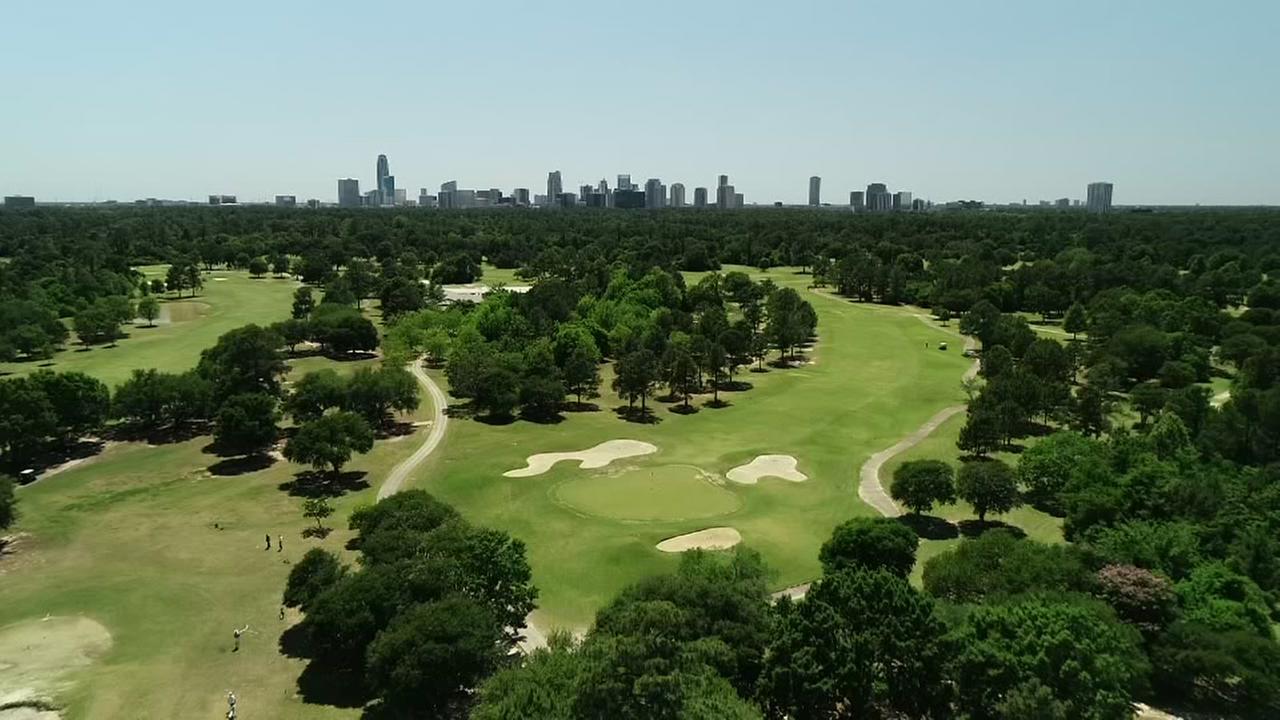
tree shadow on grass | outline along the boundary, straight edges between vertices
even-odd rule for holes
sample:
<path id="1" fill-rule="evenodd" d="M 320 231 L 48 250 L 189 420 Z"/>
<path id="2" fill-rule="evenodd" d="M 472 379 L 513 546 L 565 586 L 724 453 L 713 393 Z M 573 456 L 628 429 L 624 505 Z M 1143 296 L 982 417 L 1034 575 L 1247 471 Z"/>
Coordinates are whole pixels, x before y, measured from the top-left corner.
<path id="1" fill-rule="evenodd" d="M 417 429 L 413 423 L 400 421 L 382 424 L 375 429 L 375 434 L 377 439 L 383 440 L 395 437 L 400 437 L 413 434 Z"/>
<path id="2" fill-rule="evenodd" d="M 522 412 L 519 419 L 541 425 L 553 425 L 561 423 L 565 420 L 564 416 L 558 412 L 550 414 L 544 413 L 526 413 Z"/>
<path id="3" fill-rule="evenodd" d="M 921 538 L 927 540 L 948 540 L 956 538 L 960 535 L 960 530 L 957 525 L 943 518 L 935 516 L 910 513 L 899 516 L 898 521 L 911 529 Z"/>
<path id="4" fill-rule="evenodd" d="M 566 412 L 596 412 L 601 409 L 598 404 L 590 402 L 569 401 L 564 404 L 562 409 Z"/>
<path id="5" fill-rule="evenodd" d="M 367 471 L 349 471 L 337 474 L 310 470 L 295 474 L 294 479 L 280 484 L 277 488 L 295 497 L 314 498 L 333 498 L 340 497 L 348 493 L 366 489 L 371 486 L 365 479 Z"/>
<path id="6" fill-rule="evenodd" d="M 109 439 L 124 442 L 144 442 L 150 445 L 163 445 L 184 442 L 210 433 L 210 425 L 206 422 L 187 422 L 158 428 L 150 428 L 125 425 L 117 426 L 106 431 L 105 436 Z"/>
<path id="7" fill-rule="evenodd" d="M 643 424 L 656 424 L 661 422 L 661 418 L 656 415 L 651 408 L 642 408 L 624 405 L 621 405 L 614 408 L 615 415 L 628 422 Z"/>
<path id="8" fill-rule="evenodd" d="M 225 477 L 236 476 L 260 471 L 269 468 L 276 462 L 276 457 L 263 453 L 244 456 L 225 458 L 208 466 L 207 470 L 213 475 Z"/>
<path id="9" fill-rule="evenodd" d="M 297 679 L 298 692 L 305 703 L 345 708 L 361 708 L 372 699 L 366 689 L 366 684 L 361 673 L 345 668 L 341 668 L 312 657 L 313 651 L 310 640 L 303 624 L 295 624 L 281 633 L 278 646 L 281 654 L 289 658 L 310 660 Z"/>
<path id="10" fill-rule="evenodd" d="M 42 452 L 32 459 L 16 467 L 10 467 L 15 473 L 29 468 L 36 471 L 35 476 L 38 477 L 47 470 L 71 461 L 86 459 L 100 454 L 105 448 L 105 441 L 98 439 L 78 439 L 62 444 L 56 445 Z"/>
<path id="11" fill-rule="evenodd" d="M 713 409 L 720 409 L 729 407 L 734 404 L 722 398 L 718 399 L 711 399 L 702 406 Z"/>
<path id="12" fill-rule="evenodd" d="M 754 387 L 752 383 L 740 380 L 728 381 L 719 383 L 719 390 L 722 392 L 742 392 L 751 390 Z"/>
<path id="13" fill-rule="evenodd" d="M 969 539 L 977 538 L 986 532 L 997 529 L 1006 530 L 1018 538 L 1026 538 L 1026 533 L 1022 529 L 999 520 L 988 519 L 984 522 L 980 522 L 974 518 L 958 522 L 960 534 Z"/>
<path id="14" fill-rule="evenodd" d="M 690 405 L 678 404 L 680 405 L 675 405 L 669 408 L 669 411 L 676 414 L 685 415 L 691 415 L 697 413 L 700 409 L 694 405 Z"/>

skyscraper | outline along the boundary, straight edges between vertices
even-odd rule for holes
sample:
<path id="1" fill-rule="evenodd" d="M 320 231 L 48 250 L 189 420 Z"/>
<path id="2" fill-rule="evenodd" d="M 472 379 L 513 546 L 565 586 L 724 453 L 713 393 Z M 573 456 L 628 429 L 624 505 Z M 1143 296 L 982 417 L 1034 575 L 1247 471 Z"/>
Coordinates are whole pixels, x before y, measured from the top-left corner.
<path id="1" fill-rule="evenodd" d="M 735 194 L 733 186 L 728 183 L 729 179 L 728 175 L 721 174 L 718 178 L 718 182 L 716 196 L 716 206 L 721 209 L 729 209 L 733 207 Z"/>
<path id="2" fill-rule="evenodd" d="M 394 178 L 390 176 L 389 169 L 389 163 L 386 154 L 380 154 L 377 159 L 376 172 L 376 188 L 379 194 L 379 200 L 377 204 L 381 205 L 385 205 L 394 203 Z"/>
<path id="3" fill-rule="evenodd" d="M 681 183 L 673 183 L 670 188 L 670 206 L 677 208 L 685 206 L 685 186 Z"/>
<path id="4" fill-rule="evenodd" d="M 654 209 L 663 207 L 665 203 L 665 188 L 659 178 L 651 178 L 646 181 L 645 188 L 645 208 Z"/>
<path id="5" fill-rule="evenodd" d="M 892 197 L 888 191 L 885 183 L 872 183 L 867 186 L 865 197 L 867 209 L 873 212 L 884 212 L 892 210 Z"/>
<path id="6" fill-rule="evenodd" d="M 707 206 L 708 194 L 707 188 L 703 187 L 697 187 L 694 191 L 694 207 L 699 208 L 704 208 Z"/>
<path id="7" fill-rule="evenodd" d="M 338 203 L 340 207 L 359 207 L 361 204 L 361 196 L 358 179 L 348 178 L 338 180 Z"/>
<path id="8" fill-rule="evenodd" d="M 895 211 L 910 211 L 912 208 L 912 193 L 907 191 L 900 191 L 892 194 L 892 209 Z"/>
<path id="9" fill-rule="evenodd" d="M 528 206 L 530 203 L 530 191 L 526 188 L 515 188 L 513 191 L 513 195 L 515 204 L 521 206 Z"/>
<path id="10" fill-rule="evenodd" d="M 632 183 L 629 174 L 617 174 L 617 190 L 635 190 L 636 188 Z"/>
<path id="11" fill-rule="evenodd" d="M 821 178 L 818 176 L 812 176 L 809 180 L 809 195 L 808 204 L 813 207 L 816 207 L 820 205 L 820 193 Z"/>
<path id="12" fill-rule="evenodd" d="M 861 212 L 866 209 L 865 202 L 865 195 L 863 191 L 850 191 L 850 206 L 854 212 Z"/>
<path id="13" fill-rule="evenodd" d="M 556 170 L 549 173 L 547 181 L 547 194 L 548 202 L 552 204 L 556 203 L 563 190 L 560 171 Z"/>
<path id="14" fill-rule="evenodd" d="M 1087 195 L 1086 204 L 1088 212 L 1097 213 L 1105 213 L 1110 212 L 1112 205 L 1113 184 L 1108 182 L 1094 182 L 1087 185 Z"/>

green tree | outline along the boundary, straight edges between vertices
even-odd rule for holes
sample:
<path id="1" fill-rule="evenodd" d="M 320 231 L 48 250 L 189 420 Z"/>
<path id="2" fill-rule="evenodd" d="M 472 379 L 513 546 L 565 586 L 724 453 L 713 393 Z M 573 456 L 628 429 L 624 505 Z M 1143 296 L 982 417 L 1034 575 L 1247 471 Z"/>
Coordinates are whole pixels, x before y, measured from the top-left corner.
<path id="1" fill-rule="evenodd" d="M 913 513 L 919 515 L 930 511 L 935 504 L 946 504 L 955 502 L 954 471 L 948 463 L 936 460 L 915 460 L 906 462 L 895 469 L 891 485 L 890 492 L 894 500 L 906 507 Z"/>
<path id="2" fill-rule="evenodd" d="M 838 525 L 833 531 L 831 536 L 822 546 L 818 555 L 825 576 L 847 569 L 886 570 L 902 577 L 908 576 L 914 566 L 919 539 L 913 530 L 894 519 L 888 518 L 856 518 Z"/>
<path id="3" fill-rule="evenodd" d="M 368 423 L 360 416 L 352 413 L 340 411 L 325 415 L 302 425 L 286 444 L 283 455 L 290 461 L 310 465 L 319 470 L 330 469 L 335 476 L 349 460 L 354 452 L 365 453 L 372 449 L 373 435 Z"/>
<path id="4" fill-rule="evenodd" d="M 1031 687 L 1046 689 L 1065 717 L 1087 720 L 1127 720 L 1132 717 L 1132 699 L 1144 684 L 1148 668 L 1135 631 L 1115 621 L 1105 609 L 1086 604 L 1033 599 L 1012 604 L 974 607 L 957 633 L 958 653 L 949 672 L 958 692 L 958 709 L 974 720 L 1008 717 L 1000 711 L 1009 698 L 1022 696 Z"/>
<path id="5" fill-rule="evenodd" d="M 316 530 L 323 530 L 322 521 L 333 515 L 334 509 L 325 498 L 321 497 L 304 499 L 303 508 L 303 517 L 316 520 Z"/>
<path id="6" fill-rule="evenodd" d="M 662 365 L 664 374 L 664 379 L 673 396 L 682 398 L 682 405 L 688 410 L 691 395 L 697 388 L 697 364 L 688 349 L 673 344 L 668 349 L 663 359 Z"/>
<path id="7" fill-rule="evenodd" d="M 16 483 L 11 476 L 0 474 L 0 531 L 8 530 L 15 522 L 18 516 L 17 499 L 15 491 Z"/>
<path id="8" fill-rule="evenodd" d="M 964 540 L 953 549 L 930 558 L 925 564 L 922 577 L 924 589 L 934 597 L 954 603 L 980 603 L 1031 592 L 1070 592 L 1081 591 L 1091 586 L 1093 578 L 1079 550 L 1070 546 L 1050 545 L 1016 537 L 1007 529 L 992 529 L 975 538 Z"/>
<path id="9" fill-rule="evenodd" d="M 1029 447 L 1018 457 L 1017 478 L 1031 502 L 1060 512 L 1062 505 L 1061 497 L 1073 474 L 1083 467 L 1099 467 L 1106 463 L 1106 447 L 1100 443 L 1086 438 L 1074 432 L 1060 431 L 1049 436 Z"/>
<path id="10" fill-rule="evenodd" d="M 1203 565 L 1193 570 L 1188 577 L 1175 586 L 1184 619 L 1219 632 L 1242 631 L 1255 633 L 1262 637 L 1272 637 L 1269 609 L 1265 595 L 1252 580 L 1229 569 L 1225 564 L 1216 562 Z"/>
<path id="11" fill-rule="evenodd" d="M 387 708 L 407 716 L 436 716 L 461 702 L 478 682 L 493 671 L 505 656 L 505 647 L 501 644 L 502 628 L 494 617 L 483 605 L 464 597 L 450 597 L 437 602 L 420 605 L 400 614 L 370 645 L 367 657 L 367 675 L 370 685 L 382 698 Z"/>
<path id="12" fill-rule="evenodd" d="M 270 268 L 266 259 L 262 257 L 254 257 L 247 263 L 247 268 L 251 276 L 255 278 L 259 278 L 267 274 Z"/>
<path id="13" fill-rule="evenodd" d="M 407 313 L 418 311 L 427 305 L 421 282 L 412 278 L 396 277 L 384 283 L 379 294 L 380 305 L 384 318 L 395 318 Z"/>
<path id="14" fill-rule="evenodd" d="M 196 372 L 213 384 L 217 398 L 224 398 L 239 394 L 262 393 L 277 397 L 281 395 L 281 378 L 289 370 L 282 353 L 283 339 L 272 330 L 251 324 L 230 331 L 222 335 L 213 346 L 202 351 Z"/>
<path id="15" fill-rule="evenodd" d="M 1076 340 L 1079 333 L 1084 332 L 1087 328 L 1087 315 L 1084 306 L 1077 302 L 1071 305 L 1066 314 L 1063 321 L 1063 329 L 1072 335 L 1072 341 Z"/>
<path id="16" fill-rule="evenodd" d="M 348 380 L 331 368 L 324 368 L 320 370 L 310 372 L 294 383 L 283 404 L 283 409 L 297 423 L 301 424 L 318 418 L 329 410 L 342 407 L 347 400 Z"/>
<path id="17" fill-rule="evenodd" d="M 1243 631 L 1222 632 L 1190 622 L 1178 622 L 1157 639 L 1151 651 L 1154 688 L 1158 696 L 1217 716 L 1264 720 L 1276 717 L 1280 709 L 1280 643 Z"/>
<path id="18" fill-rule="evenodd" d="M 224 401 L 215 418 L 213 432 L 214 442 L 222 451 L 235 454 L 254 454 L 263 452 L 274 444 L 279 434 L 278 426 L 279 416 L 276 397 L 260 393 L 250 393 L 233 396 Z"/>
<path id="19" fill-rule="evenodd" d="M 44 397 L 52 410 L 56 425 L 56 433 L 66 442 L 100 430 L 110 415 L 110 395 L 107 386 L 99 380 L 81 372 L 70 372 L 56 373 L 46 370 L 40 370 L 29 375 L 29 380 Z"/>
<path id="20" fill-rule="evenodd" d="M 378 369 L 360 368 L 346 382 L 345 395 L 342 402 L 343 409 L 360 415 L 373 427 L 385 426 L 391 419 L 393 411 L 404 413 L 410 412 L 417 408 L 420 400 L 420 388 L 412 374 L 404 368 L 392 366 L 384 366 Z"/>
<path id="21" fill-rule="evenodd" d="M 970 407 L 965 425 L 961 429 L 956 445 L 961 450 L 981 459 L 997 448 L 1001 441 L 1001 421 L 999 416 L 985 404 L 976 403 Z"/>
<path id="22" fill-rule="evenodd" d="M 137 310 L 138 316 L 146 320 L 149 328 L 155 326 L 154 320 L 160 315 L 160 305 L 157 299 L 152 296 L 148 296 L 141 299 L 137 306 Z"/>
<path id="23" fill-rule="evenodd" d="M 291 314 L 293 319 L 300 320 L 308 318 L 315 307 L 315 301 L 313 289 L 307 286 L 296 288 L 293 297 Z"/>
<path id="24" fill-rule="evenodd" d="M 326 300 L 312 312 L 310 322 L 312 338 L 330 353 L 341 355 L 359 351 L 374 351 L 378 346 L 379 340 L 376 327 L 355 308 L 331 303 Z"/>
<path id="25" fill-rule="evenodd" d="M 574 720 L 573 711 L 577 687 L 587 661 L 585 655 L 575 646 L 572 634 L 557 632 L 548 637 L 547 646 L 525 655 L 521 664 L 500 669 L 480 686 L 477 693 L 477 702 L 470 713 L 471 720 L 514 720 L 518 718 L 538 718 L 542 720 Z"/>
<path id="26" fill-rule="evenodd" d="M 805 599 L 795 604 L 785 599 L 778 604 L 775 630 L 760 685 L 760 693 L 771 715 L 805 720 L 891 716 L 914 717 L 943 717 L 949 714 L 951 689 L 943 674 L 951 653 L 946 626 L 937 615 L 932 601 L 913 589 L 903 577 L 884 571 L 847 571 L 825 576 L 812 587 Z"/>
<path id="27" fill-rule="evenodd" d="M 290 261 L 288 256 L 282 253 L 277 253 L 272 256 L 270 260 L 270 267 L 271 271 L 275 276 L 282 277 L 290 274 Z"/>
<path id="28" fill-rule="evenodd" d="M 627 399 L 629 407 L 633 407 L 636 400 L 640 400 L 641 406 L 644 410 L 646 398 L 651 395 L 657 380 L 657 361 L 652 352 L 646 349 L 640 349 L 624 356 L 615 363 L 615 375 L 612 386 L 615 392 Z"/>
<path id="29" fill-rule="evenodd" d="M 283 595 L 283 604 L 287 607 L 298 608 L 305 612 L 320 594 L 334 585 L 345 575 L 346 569 L 334 554 L 319 548 L 312 548 L 291 568 Z"/>
<path id="30" fill-rule="evenodd" d="M 1019 506 L 1021 501 L 1013 471 L 1004 462 L 992 459 L 967 461 L 962 464 L 956 479 L 956 488 L 958 497 L 972 505 L 978 516 L 979 523 L 985 523 L 987 513 L 1003 514 Z"/>

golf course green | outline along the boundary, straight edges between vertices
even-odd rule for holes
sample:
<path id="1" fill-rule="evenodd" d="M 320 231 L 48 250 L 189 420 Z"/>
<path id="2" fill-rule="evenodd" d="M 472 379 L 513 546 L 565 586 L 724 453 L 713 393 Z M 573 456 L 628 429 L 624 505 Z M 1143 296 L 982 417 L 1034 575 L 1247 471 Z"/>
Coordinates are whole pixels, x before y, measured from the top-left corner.
<path id="1" fill-rule="evenodd" d="M 740 508 L 740 501 L 734 493 L 716 484 L 699 468 L 689 465 L 658 465 L 632 468 L 620 472 L 597 472 L 587 476 L 570 479 L 550 490 L 554 499 L 567 508 L 591 516 L 628 521 L 674 521 L 700 519 L 728 514 Z"/>

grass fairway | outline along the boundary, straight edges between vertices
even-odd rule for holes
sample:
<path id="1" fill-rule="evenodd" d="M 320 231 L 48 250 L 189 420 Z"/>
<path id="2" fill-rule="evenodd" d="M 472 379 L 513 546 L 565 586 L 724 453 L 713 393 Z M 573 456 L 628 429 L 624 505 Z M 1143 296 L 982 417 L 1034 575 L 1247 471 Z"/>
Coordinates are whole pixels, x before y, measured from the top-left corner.
<path id="1" fill-rule="evenodd" d="M 78 371 L 87 373 L 114 387 L 125 380 L 136 367 L 178 372 L 194 367 L 202 350 L 213 345 L 219 336 L 232 329 L 251 323 L 266 325 L 289 317 L 293 291 L 300 285 L 293 280 L 268 277 L 253 279 L 246 272 L 220 270 L 203 274 L 204 287 L 196 297 L 177 298 L 167 294 L 162 300 L 161 315 L 154 328 L 141 321 L 125 329 L 127 335 L 114 346 L 95 346 L 87 349 L 74 343 L 74 334 L 65 351 L 57 352 L 49 362 L 0 363 L 0 373 L 26 374 L 42 367 L 57 371 Z M 138 269 L 149 278 L 164 277 L 166 266 L 146 266 Z"/>
<path id="2" fill-rule="evenodd" d="M 730 526 L 741 532 L 745 544 L 760 551 L 776 572 L 776 588 L 810 580 L 819 573 L 817 551 L 836 523 L 873 512 L 856 497 L 857 470 L 870 455 L 896 442 L 943 407 L 963 400 L 959 379 L 968 364 L 957 348 L 945 353 L 935 349 L 941 334 L 904 310 L 863 305 L 807 290 L 809 276 L 777 268 L 766 276 L 799 289 L 819 313 L 819 341 L 809 354 L 814 363 L 797 369 L 740 374 L 755 387 L 747 392 L 722 394 L 732 405 L 685 416 L 671 412 L 669 405 L 655 403 L 657 424 L 624 423 L 612 410 L 624 403 L 608 390 L 608 372 L 597 412 L 568 414 L 560 424 L 516 423 L 499 427 L 465 419 L 452 424 L 444 444 L 412 482 L 458 507 L 471 521 L 507 530 L 526 542 L 538 587 L 541 618 L 554 625 L 582 627 L 619 588 L 649 574 L 672 569 L 679 558 L 654 549 L 659 540 L 713 526 Z M 625 462 L 637 478 L 668 473 L 676 466 L 691 466 L 721 478 L 728 470 L 763 454 L 793 454 L 808 481 L 795 483 L 768 477 L 752 487 L 729 484 L 714 490 L 735 496 L 737 503 L 709 516 L 706 502 L 698 504 L 698 518 L 673 507 L 661 518 L 639 521 L 624 518 L 643 516 L 645 491 L 628 480 L 611 486 L 604 482 L 611 476 L 563 462 L 541 476 L 505 479 L 501 473 L 525 466 L 526 456 L 536 453 L 577 451 L 611 439 L 634 439 L 656 444 L 658 453 Z M 578 503 L 590 503 L 589 511 L 564 503 L 566 482 Z M 688 485 L 670 495 L 681 503 Z"/>
<path id="3" fill-rule="evenodd" d="M 373 502 L 377 485 L 395 464 L 412 453 L 427 432 L 421 429 L 403 438 L 378 442 L 370 454 L 353 458 L 349 470 L 367 473 L 351 492 L 331 501 L 337 511 L 327 524 L 336 529 L 326 540 L 303 539 L 300 532 L 311 522 L 301 517 L 302 498 L 291 492 L 299 467 L 279 460 L 266 469 L 239 475 L 218 475 L 209 471 L 220 459 L 204 451 L 208 437 L 153 448 L 141 443 L 115 445 L 88 463 L 44 479 L 19 491 L 21 518 L 15 530 L 22 535 L 15 552 L 0 559 L 0 629 L 50 616 L 87 616 L 112 634 L 111 648 L 98 661 L 68 674 L 74 688 L 59 698 L 68 703 L 67 720 L 107 718 L 181 718 L 222 717 L 227 689 L 236 690 L 243 717 L 300 719 L 358 717 L 359 710 L 303 702 L 297 691 L 305 662 L 281 654 L 278 637 L 290 621 L 278 620 L 280 596 L 288 571 L 309 547 L 319 546 L 340 552 L 350 536 L 345 519 L 358 504 Z M 231 629 L 250 625 L 239 653 L 231 653 Z M 264 536 L 284 536 L 284 552 L 263 550 Z M 310 357 L 300 362 L 314 369 L 327 361 Z M 428 400 L 413 419 L 431 416 Z M 342 371 L 355 368 L 357 363 L 333 363 Z M 308 692 L 333 692 L 334 688 L 308 688 Z M 0 691 L 5 690 L 5 673 L 0 670 Z"/>

